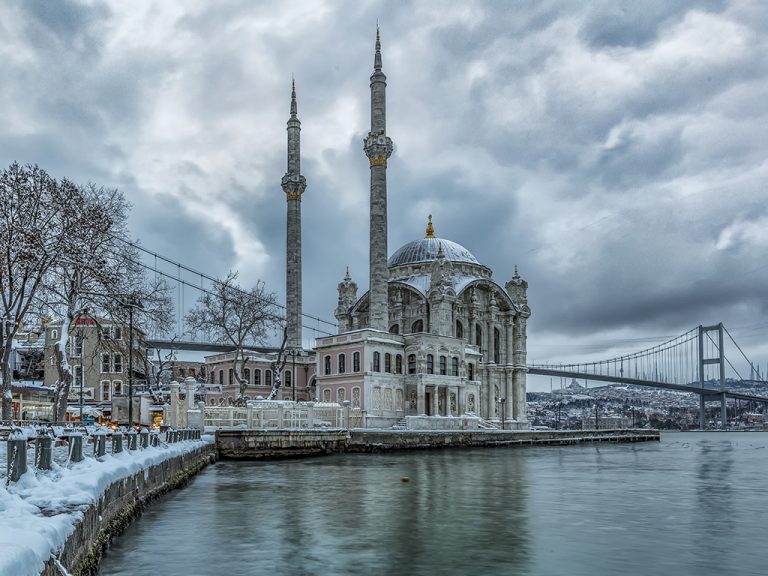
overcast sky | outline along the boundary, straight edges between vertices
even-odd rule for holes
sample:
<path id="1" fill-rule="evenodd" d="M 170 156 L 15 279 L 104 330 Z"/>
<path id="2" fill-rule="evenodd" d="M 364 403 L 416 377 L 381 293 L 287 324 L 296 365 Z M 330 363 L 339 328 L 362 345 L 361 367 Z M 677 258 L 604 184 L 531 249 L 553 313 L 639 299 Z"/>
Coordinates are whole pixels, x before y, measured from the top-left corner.
<path id="1" fill-rule="evenodd" d="M 131 230 L 144 246 L 218 277 L 237 269 L 246 285 L 260 278 L 284 298 L 285 198 L 279 183 L 285 171 L 285 123 L 288 117 L 291 74 L 295 74 L 302 125 L 302 171 L 308 183 L 303 202 L 304 311 L 333 321 L 337 285 L 347 265 L 363 292 L 367 287 L 369 171 L 361 140 L 369 127 L 369 89 L 376 21 L 380 22 L 387 87 L 388 131 L 396 147 L 388 168 L 389 252 L 423 235 L 427 215 L 432 212 L 437 235 L 464 245 L 504 283 L 517 263 L 530 286 L 529 360 L 542 361 L 607 357 L 654 343 L 702 323 L 724 322 L 756 361 L 768 362 L 768 135 L 768 11 L 761 1 L 419 2 L 88 1 L 5 0 L 0 10 L 0 163 L 37 163 L 55 176 L 120 188 L 133 205 Z"/>

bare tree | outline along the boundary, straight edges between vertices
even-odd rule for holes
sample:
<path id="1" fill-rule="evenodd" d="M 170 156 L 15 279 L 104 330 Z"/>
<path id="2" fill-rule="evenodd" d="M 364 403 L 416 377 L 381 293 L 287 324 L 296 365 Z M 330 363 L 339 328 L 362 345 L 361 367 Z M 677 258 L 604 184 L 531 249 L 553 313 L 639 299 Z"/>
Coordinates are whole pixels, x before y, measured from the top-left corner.
<path id="1" fill-rule="evenodd" d="M 62 188 L 43 170 L 36 166 L 21 166 L 16 162 L 0 173 L 0 271 L 2 330 L 0 337 L 2 352 L 0 360 L 2 407 L 2 419 L 10 419 L 12 415 L 11 375 L 9 366 L 13 339 L 33 309 L 45 278 L 51 267 L 60 256 L 63 242 L 72 229 L 72 223 L 76 218 L 77 205 L 71 196 L 74 192 L 70 187 Z"/>
<path id="2" fill-rule="evenodd" d="M 249 290 L 244 290 L 237 284 L 237 272 L 230 272 L 224 280 L 217 283 L 212 290 L 202 294 L 198 301 L 197 307 L 187 314 L 186 321 L 191 330 L 210 331 L 215 338 L 231 344 L 235 347 L 232 368 L 239 387 L 239 399 L 244 396 L 247 382 L 242 376 L 244 366 L 248 359 L 245 353 L 246 345 L 263 344 L 280 321 L 276 308 L 276 297 L 274 293 L 268 293 L 262 280 Z"/>

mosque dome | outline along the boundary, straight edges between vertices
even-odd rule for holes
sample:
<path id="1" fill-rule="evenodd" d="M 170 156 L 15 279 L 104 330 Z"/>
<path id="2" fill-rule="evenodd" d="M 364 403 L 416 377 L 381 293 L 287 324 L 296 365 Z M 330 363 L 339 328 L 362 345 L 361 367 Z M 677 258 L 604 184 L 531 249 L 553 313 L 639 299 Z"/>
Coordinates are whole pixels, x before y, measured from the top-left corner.
<path id="1" fill-rule="evenodd" d="M 388 267 L 394 267 L 437 260 L 438 252 L 442 247 L 442 252 L 446 261 L 465 263 L 477 265 L 482 265 L 470 251 L 458 243 L 448 240 L 435 237 L 430 215 L 425 237 L 408 243 L 399 248 L 388 260 Z"/>

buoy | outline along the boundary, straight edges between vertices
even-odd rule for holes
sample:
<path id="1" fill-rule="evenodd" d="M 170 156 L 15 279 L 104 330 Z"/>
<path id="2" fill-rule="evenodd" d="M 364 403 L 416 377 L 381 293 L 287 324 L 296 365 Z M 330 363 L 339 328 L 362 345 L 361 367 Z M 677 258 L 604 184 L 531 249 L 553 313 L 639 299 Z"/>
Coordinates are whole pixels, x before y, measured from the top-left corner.
<path id="1" fill-rule="evenodd" d="M 406 476 L 402 476 L 404 477 L 401 477 L 401 481 L 405 483 L 410 481 L 410 478 Z"/>

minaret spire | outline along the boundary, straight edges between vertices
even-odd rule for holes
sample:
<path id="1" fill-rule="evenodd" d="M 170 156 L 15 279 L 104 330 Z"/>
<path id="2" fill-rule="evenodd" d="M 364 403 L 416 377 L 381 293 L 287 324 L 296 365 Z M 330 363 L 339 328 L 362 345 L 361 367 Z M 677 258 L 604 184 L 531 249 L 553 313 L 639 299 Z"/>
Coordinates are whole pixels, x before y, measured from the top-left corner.
<path id="1" fill-rule="evenodd" d="M 379 30 L 377 25 L 374 66 L 374 71 L 370 78 L 371 98 L 371 129 L 364 142 L 364 150 L 370 162 L 371 177 L 370 190 L 370 241 L 369 286 L 369 327 L 388 332 L 389 319 L 388 302 L 387 232 L 387 187 L 386 178 L 387 162 L 393 151 L 392 140 L 386 136 L 386 77 L 382 71 L 381 43 Z"/>
<path id="2" fill-rule="evenodd" d="M 300 172 L 300 139 L 301 123 L 297 116 L 295 81 L 292 77 L 290 116 L 287 125 L 287 171 L 281 182 L 282 188 L 286 195 L 287 211 L 286 288 L 286 317 L 287 339 L 286 344 L 289 348 L 302 349 L 302 262 L 301 239 L 301 199 L 306 187 L 306 181 Z"/>

